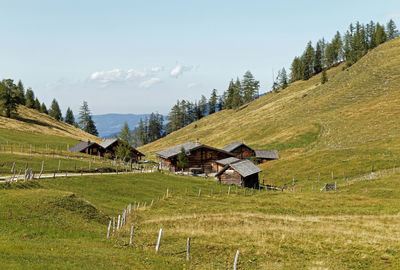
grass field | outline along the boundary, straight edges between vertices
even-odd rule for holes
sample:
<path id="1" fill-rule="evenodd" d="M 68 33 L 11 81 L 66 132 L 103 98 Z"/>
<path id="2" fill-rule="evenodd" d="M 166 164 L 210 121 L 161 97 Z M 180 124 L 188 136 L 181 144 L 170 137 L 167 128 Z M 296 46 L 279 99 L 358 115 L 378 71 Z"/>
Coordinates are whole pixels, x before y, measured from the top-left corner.
<path id="1" fill-rule="evenodd" d="M 231 269 L 236 250 L 240 250 L 239 269 L 292 269 L 296 268 L 317 269 L 395 269 L 400 267 L 400 192 L 398 188 L 399 174 L 394 174 L 372 181 L 355 181 L 348 184 L 340 184 L 337 192 L 321 192 L 305 188 L 300 192 L 255 191 L 247 190 L 232 188 L 229 197 L 226 185 L 220 186 L 214 181 L 191 177 L 173 176 L 162 174 L 100 176 L 42 180 L 15 184 L 0 191 L 0 269 L 37 269 L 41 268 L 76 269 L 127 269 Z M 105 236 L 109 219 L 120 214 L 127 204 L 140 201 L 149 204 L 153 198 L 156 202 L 153 207 L 139 210 L 129 217 L 127 226 L 107 240 Z M 191 257 L 189 263 L 185 262 L 186 237 L 192 238 Z M 154 250 L 159 228 L 164 230 L 159 254 L 155 254 Z M 128 246 L 130 225 L 135 225 L 134 246 Z M 157 196 L 162 198 L 168 187 L 170 196 L 157 202 Z M 197 196 L 201 187 L 201 197 Z"/>

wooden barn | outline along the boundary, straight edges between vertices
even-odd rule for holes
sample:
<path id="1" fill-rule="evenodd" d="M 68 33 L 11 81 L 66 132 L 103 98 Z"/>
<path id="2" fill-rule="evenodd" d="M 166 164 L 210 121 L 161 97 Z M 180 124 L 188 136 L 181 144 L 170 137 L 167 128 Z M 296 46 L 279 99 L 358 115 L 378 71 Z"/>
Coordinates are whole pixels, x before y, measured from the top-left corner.
<path id="1" fill-rule="evenodd" d="M 100 143 L 100 146 L 104 148 L 105 153 L 107 153 L 112 156 L 110 157 L 115 157 L 115 153 L 121 141 L 117 138 L 109 138 Z M 137 161 L 141 160 L 144 155 L 145 157 L 145 155 L 133 147 L 131 147 L 131 152 L 133 159 Z"/>
<path id="2" fill-rule="evenodd" d="M 239 161 L 241 160 L 235 157 L 228 157 L 230 158 L 226 158 L 221 160 L 218 160 L 214 163 L 216 164 L 215 167 L 217 172 L 218 172 L 223 169 L 226 165 Z"/>
<path id="3" fill-rule="evenodd" d="M 236 158 L 241 159 L 250 159 L 250 158 L 255 156 L 256 155 L 255 151 L 248 146 L 243 142 L 243 143 L 238 142 L 234 142 L 230 144 L 221 149 L 228 152 L 229 152 L 235 155 Z"/>
<path id="4" fill-rule="evenodd" d="M 175 172 L 181 170 L 177 164 L 177 158 L 182 148 L 185 150 L 186 155 L 188 158 L 188 166 L 182 170 L 187 172 L 204 173 L 213 173 L 217 172 L 216 161 L 219 160 L 230 157 L 233 157 L 234 155 L 226 151 L 209 146 L 201 144 L 198 142 L 188 142 L 183 144 L 172 147 L 157 153 L 156 154 L 159 159 L 159 165 L 161 169 L 167 169 Z"/>
<path id="5" fill-rule="evenodd" d="M 262 171 L 252 162 L 248 160 L 238 160 L 227 164 L 215 175 L 220 183 L 236 185 L 244 187 L 255 188 L 259 188 L 259 178 L 258 173 Z"/>
<path id="6" fill-rule="evenodd" d="M 279 159 L 278 151 L 274 150 L 255 150 L 256 158 L 262 163 L 269 162 L 267 161 L 275 160 Z"/>
<path id="7" fill-rule="evenodd" d="M 70 148 L 69 151 L 79 153 L 85 153 L 85 154 L 101 156 L 104 154 L 104 148 L 98 144 L 89 140 L 86 142 L 81 142 L 78 144 Z"/>

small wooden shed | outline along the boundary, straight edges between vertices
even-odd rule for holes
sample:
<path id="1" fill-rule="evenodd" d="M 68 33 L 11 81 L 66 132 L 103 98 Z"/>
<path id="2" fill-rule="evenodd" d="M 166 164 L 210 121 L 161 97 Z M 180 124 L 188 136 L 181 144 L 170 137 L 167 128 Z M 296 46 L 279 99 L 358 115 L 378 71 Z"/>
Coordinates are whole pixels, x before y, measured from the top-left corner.
<path id="1" fill-rule="evenodd" d="M 216 175 L 219 182 L 227 184 L 231 184 L 240 186 L 244 187 L 255 188 L 259 188 L 259 178 L 258 173 L 263 171 L 255 165 L 255 164 L 248 160 L 239 160 L 231 163 L 226 164 L 223 169 L 220 170 Z"/>
<path id="2" fill-rule="evenodd" d="M 272 160 L 276 160 L 279 159 L 278 151 L 274 150 L 255 150 L 256 158 L 262 162 L 260 163 L 264 163 Z"/>

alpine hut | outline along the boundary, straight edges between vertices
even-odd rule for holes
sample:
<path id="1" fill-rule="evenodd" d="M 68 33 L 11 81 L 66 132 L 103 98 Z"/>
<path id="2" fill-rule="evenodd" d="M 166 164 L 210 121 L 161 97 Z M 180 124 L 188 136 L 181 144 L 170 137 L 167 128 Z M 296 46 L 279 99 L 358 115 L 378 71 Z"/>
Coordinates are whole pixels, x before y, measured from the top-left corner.
<path id="1" fill-rule="evenodd" d="M 102 156 L 104 153 L 104 149 L 98 144 L 89 140 L 86 142 L 81 142 L 74 146 L 69 149 L 69 151 L 79 153 L 83 153 L 91 155 L 95 155 Z"/>
<path id="2" fill-rule="evenodd" d="M 105 139 L 104 141 L 100 143 L 100 146 L 103 147 L 106 154 L 110 155 L 110 157 L 115 157 L 115 153 L 117 150 L 117 149 L 121 142 L 121 140 L 117 138 L 108 138 L 110 139 Z M 134 160 L 138 161 L 142 159 L 143 155 L 144 157 L 145 155 L 133 147 L 131 147 L 131 155 L 133 159 Z"/>
<path id="3" fill-rule="evenodd" d="M 256 154 L 254 150 L 248 146 L 243 142 L 242 143 L 238 142 L 233 142 L 221 149 L 228 152 L 229 152 L 235 155 L 236 158 L 241 159 L 250 159 L 250 158 L 255 156 Z"/>
<path id="4" fill-rule="evenodd" d="M 259 178 L 258 173 L 261 172 L 261 169 L 257 167 L 254 163 L 248 160 L 238 160 L 228 163 L 215 175 L 220 183 L 231 184 L 240 186 L 244 187 L 255 188 L 259 188 Z"/>
<path id="5" fill-rule="evenodd" d="M 159 165 L 161 169 L 167 169 L 174 172 L 180 170 L 187 171 L 195 173 L 213 173 L 217 172 L 216 161 L 226 158 L 235 156 L 233 154 L 226 151 L 202 144 L 198 142 L 187 142 L 155 153 L 159 160 Z M 186 168 L 179 168 L 178 164 L 178 156 L 183 149 L 188 160 Z"/>

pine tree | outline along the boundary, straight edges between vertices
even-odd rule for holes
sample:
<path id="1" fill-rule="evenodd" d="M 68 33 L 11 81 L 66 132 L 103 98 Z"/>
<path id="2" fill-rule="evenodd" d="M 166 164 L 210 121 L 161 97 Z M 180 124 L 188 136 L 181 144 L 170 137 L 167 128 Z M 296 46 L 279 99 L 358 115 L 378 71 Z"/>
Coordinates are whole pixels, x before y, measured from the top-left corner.
<path id="1" fill-rule="evenodd" d="M 285 68 L 282 68 L 282 69 L 279 74 L 280 78 L 279 83 L 280 87 L 283 89 L 287 88 L 288 84 L 288 80 L 287 75 Z"/>
<path id="2" fill-rule="evenodd" d="M 316 46 L 315 55 L 313 69 L 314 67 L 314 74 L 317 74 L 321 72 L 322 70 L 322 49 L 320 41 L 316 43 Z"/>
<path id="3" fill-rule="evenodd" d="M 239 108 L 243 103 L 242 88 L 240 80 L 239 81 L 238 77 L 234 85 L 234 88 L 232 100 L 232 108 L 235 109 Z"/>
<path id="4" fill-rule="evenodd" d="M 40 112 L 46 114 L 48 114 L 48 111 L 46 106 L 45 103 L 42 103 L 40 108 Z"/>
<path id="5" fill-rule="evenodd" d="M 304 80 L 308 80 L 312 76 L 313 72 L 313 65 L 315 57 L 315 51 L 312 45 L 311 40 L 307 45 L 305 52 L 303 53 L 302 60 L 304 66 L 302 79 Z"/>
<path id="6" fill-rule="evenodd" d="M 33 90 L 30 88 L 28 88 L 25 95 L 25 106 L 29 108 L 34 108 L 35 98 L 35 96 Z"/>
<path id="7" fill-rule="evenodd" d="M 198 105 L 199 107 L 199 117 L 200 115 L 199 119 L 200 119 L 206 116 L 207 114 L 207 100 L 205 96 L 203 95 L 202 95 Z"/>
<path id="8" fill-rule="evenodd" d="M 224 108 L 224 100 L 223 96 L 220 96 L 218 99 L 218 111 L 222 111 Z"/>
<path id="9" fill-rule="evenodd" d="M 229 84 L 228 89 L 227 89 L 224 102 L 226 110 L 227 109 L 232 109 L 233 107 L 233 98 L 235 90 L 235 85 L 232 78 Z"/>
<path id="10" fill-rule="evenodd" d="M 34 104 L 33 108 L 38 111 L 40 111 L 40 109 L 41 105 L 37 97 L 34 102 Z"/>
<path id="11" fill-rule="evenodd" d="M 329 81 L 328 80 L 326 69 L 323 69 L 321 77 L 321 83 L 324 84 Z"/>
<path id="12" fill-rule="evenodd" d="M 17 86 L 17 92 L 19 99 L 19 104 L 24 105 L 25 105 L 26 101 L 25 100 L 25 90 L 23 85 L 21 81 L 22 80 L 19 80 Z"/>
<path id="13" fill-rule="evenodd" d="M 302 79 L 304 71 L 302 70 L 304 69 L 303 64 L 300 58 L 299 57 L 295 57 L 292 63 L 291 68 L 291 77 L 290 81 L 293 82 L 297 81 Z"/>
<path id="14" fill-rule="evenodd" d="M 18 92 L 17 88 L 11 79 L 6 79 L 0 82 L 0 108 L 3 112 L 4 116 L 8 118 L 11 118 L 12 114 L 17 112 L 17 107 L 20 102 L 19 92 Z"/>
<path id="15" fill-rule="evenodd" d="M 68 107 L 65 115 L 65 122 L 71 125 L 74 125 L 75 123 L 75 118 L 72 110 Z"/>
<path id="16" fill-rule="evenodd" d="M 92 119 L 91 113 L 87 103 L 86 101 L 83 101 L 83 103 L 80 109 L 79 116 L 80 119 L 79 124 L 80 128 L 86 132 L 93 135 L 98 136 L 98 132 L 94 122 Z"/>
<path id="17" fill-rule="evenodd" d="M 210 97 L 208 104 L 209 108 L 209 114 L 212 114 L 216 112 L 217 106 L 217 91 L 218 90 L 214 89 L 213 90 Z"/>
<path id="18" fill-rule="evenodd" d="M 256 80 L 250 71 L 247 71 L 244 75 L 242 81 L 241 86 L 243 90 L 243 102 L 246 103 L 250 102 L 256 98 L 254 97 L 259 95 L 259 81 Z"/>
<path id="19" fill-rule="evenodd" d="M 387 39 L 386 33 L 383 25 L 382 27 L 378 22 L 376 26 L 376 31 L 375 36 L 376 44 L 379 45 L 383 43 L 387 40 Z"/>
<path id="20" fill-rule="evenodd" d="M 133 136 L 128 124 L 126 120 L 119 134 L 119 138 L 123 141 L 129 144 L 130 145 L 132 145 L 133 141 Z"/>
<path id="21" fill-rule="evenodd" d="M 62 114 L 58 103 L 56 99 L 53 99 L 51 106 L 49 110 L 49 115 L 55 119 L 58 120 L 62 120 Z M 28 102 L 28 97 L 27 100 Z"/>
<path id="22" fill-rule="evenodd" d="M 390 40 L 391 40 L 397 37 L 398 35 L 398 31 L 395 24 L 393 20 L 391 19 L 387 24 L 386 31 L 387 39 Z"/>

